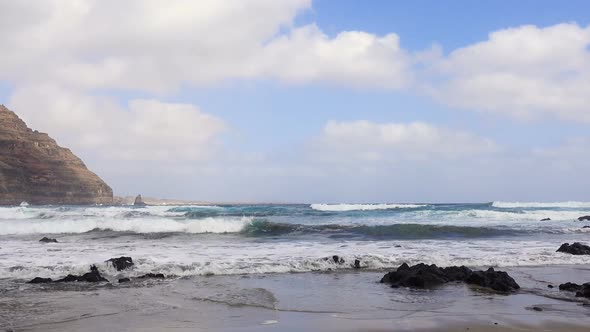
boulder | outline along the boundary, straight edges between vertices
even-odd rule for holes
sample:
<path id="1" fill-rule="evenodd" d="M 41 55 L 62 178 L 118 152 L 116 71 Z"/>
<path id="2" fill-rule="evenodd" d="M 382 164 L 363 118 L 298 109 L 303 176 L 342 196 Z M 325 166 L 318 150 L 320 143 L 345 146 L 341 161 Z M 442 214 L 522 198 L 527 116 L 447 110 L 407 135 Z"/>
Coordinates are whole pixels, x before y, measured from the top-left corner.
<path id="1" fill-rule="evenodd" d="M 121 278 L 117 281 L 120 283 L 123 283 L 130 282 L 130 279 L 128 278 Z"/>
<path id="2" fill-rule="evenodd" d="M 437 267 L 436 265 L 428 265 L 421 263 L 410 267 L 404 262 L 396 271 L 390 272 L 384 276 L 381 280 L 382 283 L 391 283 L 393 287 L 429 288 L 441 285 L 448 282 L 462 280 L 456 278 L 465 278 L 465 275 L 470 274 L 472 271 L 465 267 L 454 267 L 445 269 Z"/>
<path id="3" fill-rule="evenodd" d="M 147 279 L 145 278 L 152 279 L 165 279 L 165 278 L 164 274 L 160 273 L 155 274 L 153 273 L 147 273 L 147 274 L 140 276 L 136 277 L 139 279 Z"/>
<path id="4" fill-rule="evenodd" d="M 59 242 L 55 239 L 46 237 L 43 237 L 43 238 L 39 240 L 39 242 L 46 243 L 57 243 Z"/>
<path id="5" fill-rule="evenodd" d="M 579 221 L 590 221 L 590 215 L 586 215 L 588 216 L 582 216 L 577 219 Z"/>
<path id="6" fill-rule="evenodd" d="M 52 282 L 52 279 L 50 278 L 45 278 L 37 277 L 28 282 L 29 283 L 33 284 L 48 283 Z"/>
<path id="7" fill-rule="evenodd" d="M 584 245 L 578 242 L 577 242 L 570 245 L 569 243 L 565 243 L 561 245 L 557 252 L 561 252 L 568 253 L 574 255 L 590 255 L 590 246 Z"/>
<path id="8" fill-rule="evenodd" d="M 356 269 L 360 269 L 361 267 L 361 261 L 359 259 L 355 259 L 354 264 L 354 268 Z"/>
<path id="9" fill-rule="evenodd" d="M 470 284 L 477 285 L 501 292 L 513 292 L 521 287 L 505 272 L 495 271 L 492 267 L 486 271 L 474 271 L 464 266 L 459 267 L 455 266 L 441 268 L 434 265 L 428 265 L 421 263 L 410 267 L 405 262 L 395 271 L 389 272 L 381 279 L 381 283 L 389 283 L 395 288 L 399 287 L 422 288 L 432 288 L 450 282 L 463 282 Z"/>
<path id="10" fill-rule="evenodd" d="M 339 264 L 343 264 L 345 262 L 343 258 L 339 257 L 338 255 L 334 255 L 333 257 L 332 255 L 332 261 L 333 259 L 334 263 Z"/>
<path id="11" fill-rule="evenodd" d="M 590 298 L 590 283 L 586 283 L 582 285 L 577 284 L 575 283 L 567 282 L 567 283 L 559 285 L 559 289 L 563 291 L 576 292 L 575 296 L 577 297 L 581 297 Z"/>
<path id="12" fill-rule="evenodd" d="M 118 258 L 112 258 L 106 261 L 106 262 L 110 262 L 117 271 L 121 271 L 131 267 L 134 265 L 133 261 L 131 257 L 122 256 Z"/>
<path id="13" fill-rule="evenodd" d="M 464 281 L 468 284 L 474 284 L 483 287 L 489 288 L 496 291 L 508 293 L 509 292 L 513 292 L 521 288 L 520 287 L 513 278 L 509 276 L 506 272 L 500 271 L 495 271 L 491 266 L 488 270 L 484 271 L 475 271 Z"/>
<path id="14" fill-rule="evenodd" d="M 581 290 L 582 289 L 582 285 L 574 284 L 576 283 L 567 282 L 567 283 L 559 285 L 559 290 L 566 291 L 576 292 Z"/>
<path id="15" fill-rule="evenodd" d="M 583 229 L 590 228 L 590 226 L 588 225 L 586 225 L 582 227 Z"/>
<path id="16" fill-rule="evenodd" d="M 102 277 L 99 272 L 95 265 L 90 266 L 90 272 L 86 273 L 85 274 L 81 276 L 73 275 L 68 275 L 64 278 L 54 281 L 57 282 L 75 282 L 73 281 L 82 282 L 100 282 L 107 281 L 108 283 L 108 280 Z"/>
<path id="17" fill-rule="evenodd" d="M 143 200 L 141 194 L 137 195 L 134 201 L 134 206 L 146 206 L 146 204 Z"/>
<path id="18" fill-rule="evenodd" d="M 551 218 L 543 218 L 545 219 L 541 219 L 540 221 L 551 221 Z"/>
<path id="19" fill-rule="evenodd" d="M 450 266 L 452 267 L 447 267 L 442 270 L 446 274 L 449 281 L 462 281 L 467 279 L 473 272 L 472 270 L 464 266 L 459 267 L 455 266 Z"/>
<path id="20" fill-rule="evenodd" d="M 581 289 L 578 292 L 577 291 L 575 296 L 577 297 L 581 297 L 590 298 L 590 283 L 586 283 L 584 284 L 583 284 Z"/>

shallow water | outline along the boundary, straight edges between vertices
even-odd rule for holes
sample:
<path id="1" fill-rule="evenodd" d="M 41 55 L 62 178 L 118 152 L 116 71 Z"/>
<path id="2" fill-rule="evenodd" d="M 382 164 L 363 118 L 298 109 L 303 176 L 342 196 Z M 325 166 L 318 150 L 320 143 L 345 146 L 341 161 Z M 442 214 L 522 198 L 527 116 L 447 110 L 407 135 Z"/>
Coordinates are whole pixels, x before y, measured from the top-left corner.
<path id="1" fill-rule="evenodd" d="M 257 275 L 196 276 L 160 281 L 134 281 L 128 284 L 108 284 L 92 285 L 84 283 L 40 285 L 24 285 L 15 281 L 9 283 L 0 299 L 0 327 L 20 331 L 122 331 L 131 330 L 154 331 L 182 330 L 255 331 L 269 329 L 281 331 L 324 330 L 328 331 L 407 330 L 433 330 L 455 325 L 503 327 L 514 326 L 534 326 L 550 324 L 587 326 L 590 322 L 590 308 L 570 293 L 547 288 L 548 283 L 556 285 L 565 281 L 583 282 L 590 271 L 587 266 L 511 267 L 507 270 L 523 287 L 516 295 L 501 295 L 461 284 L 451 284 L 428 290 L 393 289 L 377 282 L 384 273 L 367 271 L 333 272 L 317 272 Z M 541 312 L 532 309 L 541 308 Z"/>

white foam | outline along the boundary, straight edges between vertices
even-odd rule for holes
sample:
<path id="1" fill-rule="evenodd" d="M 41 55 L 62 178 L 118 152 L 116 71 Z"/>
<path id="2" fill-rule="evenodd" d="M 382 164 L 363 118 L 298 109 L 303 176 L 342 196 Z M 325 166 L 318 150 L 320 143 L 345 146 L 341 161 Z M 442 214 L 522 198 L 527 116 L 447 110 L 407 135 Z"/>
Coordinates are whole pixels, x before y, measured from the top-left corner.
<path id="1" fill-rule="evenodd" d="M 590 208 L 590 202 L 569 201 L 563 202 L 508 202 L 496 201 L 492 203 L 492 206 L 499 208 L 561 208 Z"/>
<path id="2" fill-rule="evenodd" d="M 322 211 L 329 211 L 338 212 L 345 211 L 368 210 L 380 210 L 395 209 L 414 208 L 423 207 L 427 205 L 407 204 L 311 204 L 310 207 L 315 210 Z"/>
<path id="3" fill-rule="evenodd" d="M 57 244 L 43 244 L 11 240 L 5 242 L 0 249 L 0 278 L 31 279 L 37 276 L 59 278 L 69 274 L 80 274 L 87 272 L 89 264 L 96 264 L 105 275 L 112 280 L 121 275 L 133 277 L 152 272 L 178 276 L 280 273 L 338 270 L 351 269 L 355 259 L 359 259 L 362 267 L 369 269 L 386 269 L 396 267 L 405 262 L 412 265 L 420 262 L 442 266 L 463 265 L 471 267 L 486 267 L 531 266 L 568 264 L 573 265 L 590 264 L 590 256 L 574 256 L 554 251 L 561 245 L 561 240 L 538 241 L 521 239 L 512 241 L 493 240 L 477 241 L 425 240 L 417 242 L 405 241 L 345 242 L 328 242 L 322 243 L 301 241 L 274 243 L 213 241 L 209 240 L 194 241 L 190 240 L 159 241 L 156 246 L 152 240 L 135 241 L 130 249 L 128 242 L 111 240 L 107 243 L 94 241 L 74 242 L 61 242 Z M 103 261 L 123 255 L 131 255 L 136 265 L 132 270 L 119 272 Z M 345 264 L 337 264 L 331 259 L 331 255 L 338 255 L 345 260 Z M 396 248 L 394 244 L 400 244 L 402 248 Z"/>
<path id="4" fill-rule="evenodd" d="M 86 233 L 94 229 L 131 232 L 140 233 L 161 233 L 172 232 L 197 233 L 233 233 L 241 231 L 244 227 L 252 221 L 252 218 L 246 217 L 210 217 L 202 219 L 180 220 L 157 218 L 110 219 L 104 218 L 67 219 L 53 220 L 55 219 L 43 220 L 36 219 L 30 220 L 0 220 L 0 235 L 48 234 Z"/>

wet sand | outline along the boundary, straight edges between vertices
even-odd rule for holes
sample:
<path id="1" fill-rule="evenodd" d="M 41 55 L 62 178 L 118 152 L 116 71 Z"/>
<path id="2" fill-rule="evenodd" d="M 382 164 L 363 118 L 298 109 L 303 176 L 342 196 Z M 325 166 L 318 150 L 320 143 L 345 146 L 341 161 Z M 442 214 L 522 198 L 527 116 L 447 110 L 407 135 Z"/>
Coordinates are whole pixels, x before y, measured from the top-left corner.
<path id="1" fill-rule="evenodd" d="M 377 283 L 385 271 L 366 271 L 197 277 L 182 279 L 97 285 L 77 284 L 27 285 L 23 281 L 5 280 L 0 281 L 0 327 L 6 331 L 214 331 L 468 331 L 588 331 L 590 323 L 590 306 L 583 305 L 589 302 L 574 298 L 573 293 L 561 292 L 556 287 L 561 283 L 568 281 L 580 283 L 590 281 L 590 268 L 586 266 L 553 266 L 547 267 L 505 268 L 523 288 L 518 294 L 502 295 L 460 284 L 452 284 L 431 290 L 392 289 L 386 285 Z"/>

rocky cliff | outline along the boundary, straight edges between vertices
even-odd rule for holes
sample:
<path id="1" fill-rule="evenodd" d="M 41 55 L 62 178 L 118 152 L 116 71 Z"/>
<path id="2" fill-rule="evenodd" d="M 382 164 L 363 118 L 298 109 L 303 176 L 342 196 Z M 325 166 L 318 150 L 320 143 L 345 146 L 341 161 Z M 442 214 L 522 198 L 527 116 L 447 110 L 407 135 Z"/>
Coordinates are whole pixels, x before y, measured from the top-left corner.
<path id="1" fill-rule="evenodd" d="M 58 146 L 56 142 L 46 134 L 31 130 L 18 116 L 3 105 L 0 105 L 0 205 L 17 205 L 24 201 L 33 204 L 112 204 L 113 200 L 112 189 L 95 174 L 87 169 L 83 162 L 68 149 Z"/>

